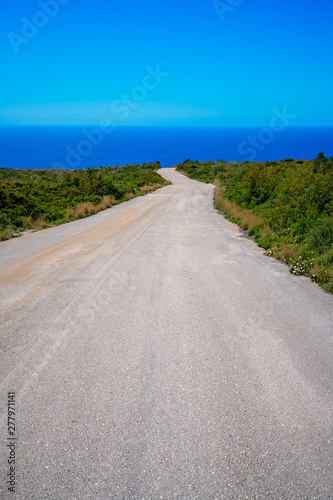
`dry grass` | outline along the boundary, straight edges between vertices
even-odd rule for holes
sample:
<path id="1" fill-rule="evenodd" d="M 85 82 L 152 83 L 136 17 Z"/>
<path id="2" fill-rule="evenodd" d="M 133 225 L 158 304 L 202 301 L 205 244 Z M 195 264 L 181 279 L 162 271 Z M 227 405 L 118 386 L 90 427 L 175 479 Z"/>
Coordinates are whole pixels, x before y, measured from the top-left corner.
<path id="1" fill-rule="evenodd" d="M 161 187 L 161 184 L 157 183 L 155 183 L 151 185 L 148 185 L 140 187 L 140 191 L 142 194 L 146 194 L 157 189 Z"/>
<path id="2" fill-rule="evenodd" d="M 90 215 L 97 212 L 94 204 L 90 202 L 85 202 L 87 203 L 82 203 L 76 207 L 76 209 L 75 216 L 78 218 L 83 218 L 88 215 Z"/>
<path id="3" fill-rule="evenodd" d="M 286 243 L 284 243 L 279 251 L 280 254 L 282 259 L 285 260 L 286 260 L 290 258 L 294 258 L 294 259 L 298 257 L 298 252 L 290 244 Z"/>
<path id="4" fill-rule="evenodd" d="M 227 212 L 229 214 L 233 217 L 240 220 L 240 226 L 243 230 L 247 230 L 247 231 L 260 224 L 264 224 L 264 230 L 263 230 L 266 234 L 271 231 L 268 226 L 264 222 L 261 218 L 249 211 L 249 210 L 240 208 L 233 202 L 224 197 L 225 192 L 225 188 L 220 185 L 219 181 L 214 181 L 215 187 L 214 202 L 216 207 L 223 212 Z"/>
<path id="5" fill-rule="evenodd" d="M 31 217 L 31 216 L 27 217 L 23 217 L 22 220 L 22 226 L 25 227 L 33 227 L 34 225 L 34 223 Z"/>
<path id="6" fill-rule="evenodd" d="M 243 210 L 241 215 L 242 223 L 242 229 L 247 230 L 249 230 L 258 225 L 264 222 L 263 221 L 263 220 L 254 214 L 245 210 Z M 264 236 L 265 231 L 270 232 L 266 226 L 264 225 L 265 229 L 263 230 L 262 235 Z"/>
<path id="7" fill-rule="evenodd" d="M 131 192 L 127 192 L 124 197 L 124 201 L 127 201 L 134 198 L 136 196 Z"/>
<path id="8" fill-rule="evenodd" d="M 51 223 L 50 225 L 43 217 L 40 217 L 34 221 L 33 226 L 40 229 L 43 229 L 51 227 Z"/>
<path id="9" fill-rule="evenodd" d="M 75 210 L 71 208 L 67 208 L 66 213 L 66 218 L 69 219 L 74 218 L 76 214 L 76 210 Z"/>
<path id="10" fill-rule="evenodd" d="M 116 199 L 110 196 L 104 196 L 101 203 L 100 204 L 101 208 L 110 208 L 116 204 Z"/>
<path id="11" fill-rule="evenodd" d="M 0 241 L 4 241 L 9 239 L 11 237 L 11 233 L 10 230 L 6 229 L 4 230 L 0 230 Z"/>
<path id="12" fill-rule="evenodd" d="M 99 204 L 95 205 L 93 203 L 89 202 L 79 204 L 76 208 L 68 208 L 66 211 L 66 219 L 76 219 L 83 218 L 87 216 L 112 207 L 118 203 L 116 199 L 112 196 L 104 196 L 102 200 Z M 140 189 L 140 193 L 145 194 L 149 192 L 153 191 L 161 187 L 162 185 L 158 183 L 153 184 L 148 186 L 142 186 Z M 124 197 L 124 201 L 128 201 L 136 196 L 131 192 L 127 192 Z"/>
<path id="13" fill-rule="evenodd" d="M 91 202 L 83 203 L 79 204 L 75 209 L 69 207 L 66 211 L 66 219 L 73 219 L 84 218 L 85 216 L 93 214 L 106 209 L 110 208 L 116 204 L 115 198 L 108 196 L 104 196 L 100 204 L 95 205 Z"/>

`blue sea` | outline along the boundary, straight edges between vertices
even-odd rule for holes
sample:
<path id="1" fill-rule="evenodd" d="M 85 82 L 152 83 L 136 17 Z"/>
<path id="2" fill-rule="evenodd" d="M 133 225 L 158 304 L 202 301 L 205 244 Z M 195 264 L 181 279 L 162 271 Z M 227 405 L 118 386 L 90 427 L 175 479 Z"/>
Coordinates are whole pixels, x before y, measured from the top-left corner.
<path id="1" fill-rule="evenodd" d="M 261 127 L 131 127 L 119 126 L 112 130 L 102 130 L 97 126 L 0 126 L 0 167 L 15 168 L 65 168 L 76 169 L 89 167 L 112 166 L 147 163 L 153 161 L 160 161 L 162 167 L 172 166 L 187 159 L 204 161 L 221 159 L 227 161 L 256 161 L 277 160 L 288 158 L 309 160 L 316 157 L 319 151 L 323 151 L 326 156 L 333 156 L 333 127 L 293 127 L 289 126 L 277 128 Z"/>

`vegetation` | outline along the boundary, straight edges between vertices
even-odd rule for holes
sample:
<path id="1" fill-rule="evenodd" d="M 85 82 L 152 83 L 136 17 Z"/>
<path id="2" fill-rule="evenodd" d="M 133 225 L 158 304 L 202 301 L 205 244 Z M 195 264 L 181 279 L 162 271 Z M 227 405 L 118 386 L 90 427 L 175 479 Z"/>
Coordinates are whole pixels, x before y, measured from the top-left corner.
<path id="1" fill-rule="evenodd" d="M 159 162 L 147 164 L 118 167 L 89 168 L 82 170 L 75 170 L 49 169 L 45 170 L 31 169 L 14 169 L 0 168 L 0 241 L 19 234 L 23 231 L 29 229 L 33 230 L 51 226 L 87 216 L 129 199 L 146 193 L 169 183 L 155 171 L 160 167 Z"/>
<path id="2" fill-rule="evenodd" d="M 320 152 L 315 160 L 309 161 L 287 159 L 279 161 L 232 163 L 222 161 L 203 163 L 187 160 L 176 168 L 191 178 L 206 182 L 214 182 L 216 186 L 215 195 L 215 204 L 227 218 L 236 223 L 254 237 L 258 244 L 265 249 L 265 254 L 285 261 L 294 275 L 307 275 L 326 290 L 333 293 L 333 157 L 327 158 Z"/>

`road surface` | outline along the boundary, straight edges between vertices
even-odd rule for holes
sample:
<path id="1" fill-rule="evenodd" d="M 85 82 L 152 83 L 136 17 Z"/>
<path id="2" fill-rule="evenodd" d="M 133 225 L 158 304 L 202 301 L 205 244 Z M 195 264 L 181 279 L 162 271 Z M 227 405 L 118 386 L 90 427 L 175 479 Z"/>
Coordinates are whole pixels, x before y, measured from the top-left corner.
<path id="1" fill-rule="evenodd" d="M 168 168 L 161 173 L 174 184 L 82 220 L 0 243 L 1 318 L 1 418 L 3 434 L 1 454 L 1 498 L 14 498 L 7 490 L 8 457 L 6 416 L 8 391 L 16 391 L 16 497 L 20 499 L 255 499 L 333 499 L 333 365 L 333 298 L 305 278 L 292 276 L 285 265 L 264 256 L 262 250 L 213 209 L 213 186 L 193 181 Z"/>

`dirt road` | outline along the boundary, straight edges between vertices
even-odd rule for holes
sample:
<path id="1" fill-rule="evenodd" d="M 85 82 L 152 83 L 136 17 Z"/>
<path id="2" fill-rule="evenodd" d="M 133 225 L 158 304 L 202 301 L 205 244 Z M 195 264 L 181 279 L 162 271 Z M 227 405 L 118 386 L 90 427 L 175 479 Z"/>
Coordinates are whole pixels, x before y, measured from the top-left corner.
<path id="1" fill-rule="evenodd" d="M 22 499 L 168 499 L 177 498 L 224 499 L 268 498 L 281 499 L 333 499 L 333 298 L 305 278 L 292 276 L 283 264 L 263 256 L 262 251 L 212 208 L 213 186 L 192 181 L 168 168 L 161 173 L 174 184 L 86 219 L 0 243 L 1 323 L 0 331 L 2 436 L 0 498 L 14 498 L 7 490 L 8 456 L 6 416 L 8 391 L 16 391 L 16 497 Z"/>

